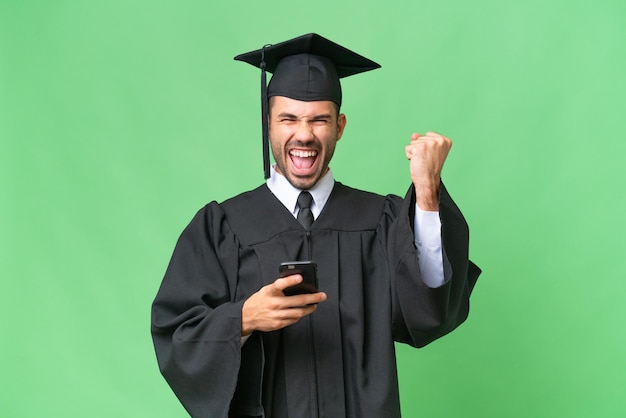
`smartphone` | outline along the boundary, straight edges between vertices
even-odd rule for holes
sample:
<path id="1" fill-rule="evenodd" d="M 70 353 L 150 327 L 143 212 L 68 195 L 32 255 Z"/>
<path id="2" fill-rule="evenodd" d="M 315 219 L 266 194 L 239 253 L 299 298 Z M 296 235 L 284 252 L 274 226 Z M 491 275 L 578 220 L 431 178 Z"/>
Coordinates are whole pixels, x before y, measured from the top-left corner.
<path id="1" fill-rule="evenodd" d="M 314 293 L 318 292 L 317 265 L 314 261 L 294 261 L 292 262 L 284 262 L 280 264 L 279 271 L 279 277 L 285 277 L 296 274 L 300 274 L 303 278 L 303 281 L 298 284 L 285 289 L 282 291 L 286 296 L 290 296 L 299 294 Z"/>

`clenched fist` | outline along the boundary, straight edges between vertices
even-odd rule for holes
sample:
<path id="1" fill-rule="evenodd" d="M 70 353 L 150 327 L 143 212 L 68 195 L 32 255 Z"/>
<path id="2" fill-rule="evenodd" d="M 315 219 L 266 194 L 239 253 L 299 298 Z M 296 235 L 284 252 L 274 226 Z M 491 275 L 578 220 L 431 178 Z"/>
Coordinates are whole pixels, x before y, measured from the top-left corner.
<path id="1" fill-rule="evenodd" d="M 416 191 L 416 202 L 421 209 L 427 211 L 437 211 L 439 202 L 438 195 L 439 195 L 440 177 L 441 171 L 452 144 L 450 139 L 434 132 L 428 132 L 424 135 L 416 133 L 411 136 L 411 141 L 405 148 L 406 157 L 410 160 L 410 175 Z"/>

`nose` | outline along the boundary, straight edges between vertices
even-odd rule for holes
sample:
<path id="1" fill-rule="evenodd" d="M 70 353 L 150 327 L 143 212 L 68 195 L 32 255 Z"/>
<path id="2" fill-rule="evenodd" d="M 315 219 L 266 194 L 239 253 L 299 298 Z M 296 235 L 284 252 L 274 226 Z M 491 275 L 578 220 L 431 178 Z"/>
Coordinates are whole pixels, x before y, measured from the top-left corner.
<path id="1" fill-rule="evenodd" d="M 296 140 L 303 142 L 310 141 L 314 139 L 314 135 L 313 128 L 312 124 L 305 120 L 301 120 L 297 125 L 297 129 L 294 136 Z"/>

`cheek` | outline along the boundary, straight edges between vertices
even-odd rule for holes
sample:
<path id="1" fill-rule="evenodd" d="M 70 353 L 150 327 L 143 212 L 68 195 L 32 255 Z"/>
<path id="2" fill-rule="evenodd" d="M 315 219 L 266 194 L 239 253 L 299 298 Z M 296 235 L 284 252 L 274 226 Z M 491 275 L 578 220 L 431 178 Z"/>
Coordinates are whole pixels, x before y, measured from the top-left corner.
<path id="1" fill-rule="evenodd" d="M 284 129 L 279 126 L 275 126 L 277 127 L 270 127 L 268 131 L 269 137 L 270 142 L 272 146 L 278 145 L 282 142 L 284 141 L 285 135 Z"/>
<path id="2" fill-rule="evenodd" d="M 292 130 L 289 126 L 283 125 L 278 125 L 269 129 L 270 138 L 275 138 L 276 143 L 285 142 L 292 136 Z"/>
<path id="3" fill-rule="evenodd" d="M 336 127 L 325 127 L 321 128 L 315 132 L 316 137 L 325 144 L 325 146 L 330 148 L 334 148 L 336 141 L 337 143 L 338 133 Z"/>

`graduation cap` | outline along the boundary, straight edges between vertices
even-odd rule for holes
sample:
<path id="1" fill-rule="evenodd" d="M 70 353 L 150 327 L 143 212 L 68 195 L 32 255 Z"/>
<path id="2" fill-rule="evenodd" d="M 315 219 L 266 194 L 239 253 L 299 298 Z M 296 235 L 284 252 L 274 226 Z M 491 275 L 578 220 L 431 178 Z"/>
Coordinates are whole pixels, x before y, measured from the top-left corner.
<path id="1" fill-rule="evenodd" d="M 268 101 L 269 97 L 282 96 L 301 101 L 332 101 L 341 107 L 342 95 L 339 79 L 345 77 L 380 68 L 379 64 L 364 57 L 315 33 L 311 33 L 272 45 L 266 45 L 260 49 L 235 56 L 235 60 L 246 62 L 261 69 L 261 96 L 263 147 L 263 161 L 265 178 L 269 178 Z M 266 79 L 266 71 L 273 74 L 268 87 Z"/>

